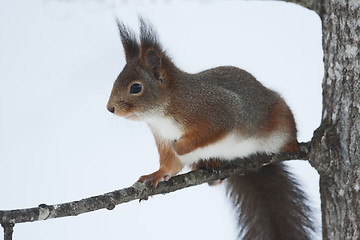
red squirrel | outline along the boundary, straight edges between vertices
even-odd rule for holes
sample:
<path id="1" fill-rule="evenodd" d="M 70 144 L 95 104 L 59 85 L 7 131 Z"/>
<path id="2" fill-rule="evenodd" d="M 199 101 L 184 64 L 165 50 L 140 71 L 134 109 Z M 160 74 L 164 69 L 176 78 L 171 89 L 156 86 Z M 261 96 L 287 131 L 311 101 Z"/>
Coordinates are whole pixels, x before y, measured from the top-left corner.
<path id="1" fill-rule="evenodd" d="M 209 69 L 196 74 L 186 73 L 178 68 L 162 48 L 155 30 L 149 22 L 140 17 L 140 42 L 133 31 L 117 19 L 117 23 L 126 59 L 126 64 L 114 84 L 107 106 L 110 112 L 127 119 L 147 122 L 154 136 L 160 157 L 160 167 L 158 171 L 140 177 L 139 182 L 150 181 L 153 187 L 181 171 L 185 165 L 192 165 L 196 170 L 198 162 L 211 161 L 216 164 L 218 160 L 229 161 L 259 153 L 297 152 L 298 148 L 296 124 L 291 110 L 279 94 L 265 87 L 249 73 L 236 67 L 224 66 Z M 240 237 L 247 240 L 303 240 L 310 239 L 311 221 L 309 216 L 310 210 L 306 205 L 304 195 L 282 162 L 266 166 L 257 171 L 247 173 L 243 176 L 233 176 L 225 181 L 236 208 L 239 213 Z"/>

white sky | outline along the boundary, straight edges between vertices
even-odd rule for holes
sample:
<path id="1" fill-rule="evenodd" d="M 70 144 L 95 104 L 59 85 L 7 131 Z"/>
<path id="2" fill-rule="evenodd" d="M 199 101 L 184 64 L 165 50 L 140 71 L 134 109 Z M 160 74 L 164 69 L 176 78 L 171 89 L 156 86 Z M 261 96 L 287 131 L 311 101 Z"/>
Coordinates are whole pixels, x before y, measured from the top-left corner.
<path id="1" fill-rule="evenodd" d="M 196 72 L 220 65 L 234 65 L 249 71 L 268 87 L 280 92 L 293 110 L 299 128 L 299 141 L 308 141 L 319 124 L 321 115 L 321 83 L 323 73 L 320 18 L 313 12 L 298 6 L 281 2 L 203 1 L 119 1 L 111 0 L 97 1 L 16 0 L 12 1 L 0 1 L 0 148 L 1 188 L 0 209 L 35 207 L 42 203 L 51 204 L 66 202 L 104 193 L 132 185 L 140 176 L 158 169 L 157 151 L 152 136 L 145 124 L 127 121 L 114 116 L 106 111 L 106 105 L 113 83 L 125 62 L 114 18 L 118 16 L 137 31 L 137 15 L 141 14 L 151 20 L 159 33 L 161 42 L 179 67 L 190 72 Z M 136 201 L 118 206 L 112 211 L 103 210 L 79 216 L 33 223 L 16 224 L 14 240 L 27 239 L 158 239 L 235 239 L 236 233 L 233 211 L 226 198 L 222 187 L 209 187 L 205 184 L 162 196 L 157 196 L 140 204 Z M 291 167 L 303 183 L 312 205 L 316 208 L 315 217 L 320 226 L 320 205 L 317 174 L 306 162 L 292 161 Z"/>

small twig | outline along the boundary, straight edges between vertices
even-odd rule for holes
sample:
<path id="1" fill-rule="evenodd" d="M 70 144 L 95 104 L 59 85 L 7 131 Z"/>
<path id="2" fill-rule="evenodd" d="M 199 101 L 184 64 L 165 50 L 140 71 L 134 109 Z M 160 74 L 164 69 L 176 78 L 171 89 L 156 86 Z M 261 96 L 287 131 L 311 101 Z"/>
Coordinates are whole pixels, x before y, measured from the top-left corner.
<path id="1" fill-rule="evenodd" d="M 172 192 L 181 189 L 220 179 L 224 179 L 236 174 L 244 174 L 248 171 L 257 169 L 267 164 L 277 162 L 294 159 L 303 160 L 308 160 L 310 149 L 310 142 L 305 143 L 301 143 L 297 153 L 287 154 L 265 155 L 256 155 L 249 158 L 236 160 L 229 162 L 222 162 L 218 170 L 198 170 L 176 176 L 172 178 L 168 181 L 159 183 L 156 188 L 152 188 L 149 184 L 137 183 L 133 184 L 133 186 L 101 195 L 88 198 L 77 201 L 66 203 L 51 205 L 42 204 L 35 208 L 0 211 L 0 222 L 3 226 L 5 231 L 12 232 L 12 227 L 5 228 L 4 224 L 11 224 L 36 221 L 77 215 L 105 208 L 110 210 L 114 209 L 116 205 L 138 199 L 145 199 L 150 196 Z M 12 238 L 4 238 L 7 240 Z"/>
<path id="2" fill-rule="evenodd" d="M 3 223 L 1 224 L 4 229 L 4 240 L 12 240 L 13 229 L 15 225 L 14 223 Z"/>

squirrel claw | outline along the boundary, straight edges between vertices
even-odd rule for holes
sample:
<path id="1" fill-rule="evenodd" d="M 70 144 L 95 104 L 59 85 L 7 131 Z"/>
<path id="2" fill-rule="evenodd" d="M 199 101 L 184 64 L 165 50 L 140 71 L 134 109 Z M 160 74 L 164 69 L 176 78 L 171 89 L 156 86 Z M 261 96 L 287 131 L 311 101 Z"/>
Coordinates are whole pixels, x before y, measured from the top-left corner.
<path id="1" fill-rule="evenodd" d="M 141 176 L 138 181 L 139 182 L 147 182 L 151 181 L 151 183 L 150 185 L 155 188 L 156 188 L 159 182 L 162 181 L 168 181 L 171 177 L 169 174 L 164 172 L 160 170 L 157 171 L 151 174 Z"/>
<path id="2" fill-rule="evenodd" d="M 148 196 L 140 199 L 139 198 L 139 203 L 143 201 L 147 201 L 148 200 Z"/>
<path id="3" fill-rule="evenodd" d="M 167 174 L 163 177 L 164 179 L 164 181 L 168 181 L 171 177 L 171 176 Z"/>

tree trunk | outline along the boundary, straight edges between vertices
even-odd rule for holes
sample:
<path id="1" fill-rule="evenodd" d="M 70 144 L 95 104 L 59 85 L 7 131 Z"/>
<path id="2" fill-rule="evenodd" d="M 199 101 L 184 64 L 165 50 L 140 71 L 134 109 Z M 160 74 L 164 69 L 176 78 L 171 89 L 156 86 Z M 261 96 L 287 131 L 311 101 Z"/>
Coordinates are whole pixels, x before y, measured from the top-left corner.
<path id="1" fill-rule="evenodd" d="M 323 102 L 322 123 L 319 129 L 315 131 L 314 137 L 312 141 L 311 163 L 318 171 L 320 175 L 320 186 L 322 218 L 323 239 L 360 239 L 360 151 L 359 147 L 360 141 L 360 84 L 359 80 L 360 72 L 360 0 L 323 0 L 316 11 L 320 14 L 322 21 L 324 60 L 325 73 L 323 81 Z"/>

